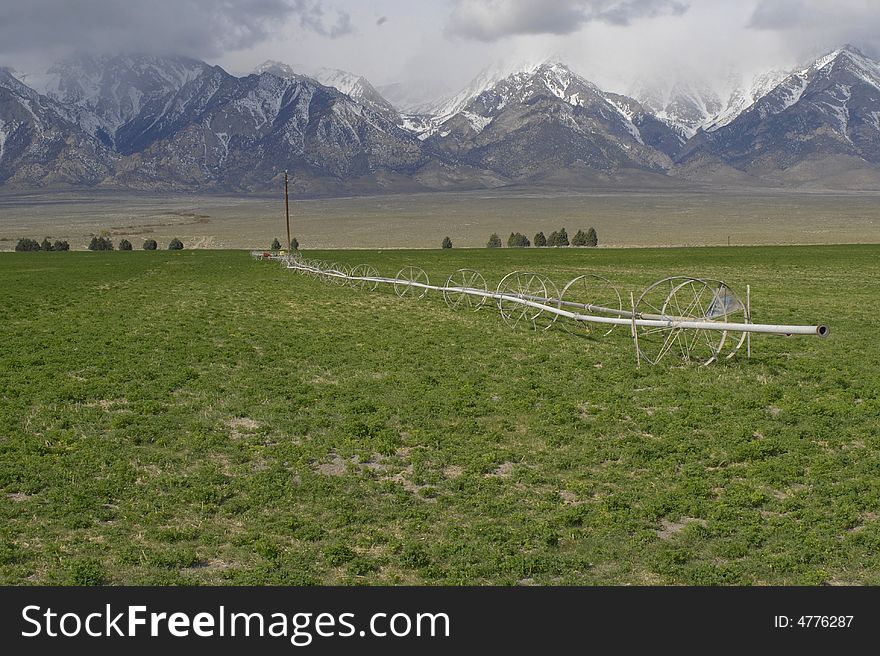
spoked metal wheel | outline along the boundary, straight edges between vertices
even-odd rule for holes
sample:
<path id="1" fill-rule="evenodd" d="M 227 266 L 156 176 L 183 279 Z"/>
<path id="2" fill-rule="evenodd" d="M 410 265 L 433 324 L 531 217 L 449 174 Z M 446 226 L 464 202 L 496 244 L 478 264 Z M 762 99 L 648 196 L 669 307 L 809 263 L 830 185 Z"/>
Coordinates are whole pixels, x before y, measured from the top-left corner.
<path id="1" fill-rule="evenodd" d="M 379 284 L 377 280 L 364 280 L 368 278 L 378 279 L 379 275 L 378 271 L 372 266 L 361 264 L 353 267 L 350 272 L 350 278 L 349 283 L 353 288 L 366 291 L 375 291 Z"/>
<path id="2" fill-rule="evenodd" d="M 545 305 L 557 303 L 559 294 L 557 287 L 547 276 L 531 272 L 516 271 L 505 276 L 497 287 L 497 304 L 504 321 L 514 328 L 527 328 L 535 330 L 547 330 L 559 316 L 552 312 L 547 312 L 545 308 L 527 304 L 520 301 Z"/>
<path id="3" fill-rule="evenodd" d="M 743 320 L 745 312 L 744 306 L 735 295 L 723 282 L 683 277 L 674 277 L 659 281 L 645 290 L 639 299 L 636 310 L 640 318 L 675 322 L 686 321 L 716 322 L 723 323 Z M 652 364 L 656 364 L 668 353 L 679 356 L 682 360 L 707 365 L 728 354 L 724 349 L 729 337 L 728 332 L 723 330 L 684 328 L 674 325 L 661 327 L 638 326 L 639 355 Z M 744 333 L 738 339 L 729 355 L 734 354 L 744 340 Z"/>
<path id="4" fill-rule="evenodd" d="M 332 283 L 332 278 L 329 274 L 330 267 L 330 263 L 323 261 L 318 261 L 317 264 L 316 276 L 322 281 L 328 284 Z"/>
<path id="5" fill-rule="evenodd" d="M 475 295 L 467 293 L 463 290 L 475 290 L 486 293 L 487 287 L 484 277 L 477 271 L 470 269 L 460 269 L 448 277 L 443 293 L 444 300 L 451 309 L 460 309 L 479 310 L 486 302 L 489 296 L 483 295 Z"/>
<path id="6" fill-rule="evenodd" d="M 730 323 L 751 323 L 751 317 L 748 307 L 731 288 L 721 281 L 714 281 L 717 286 L 715 303 L 708 309 L 708 316 L 714 321 Z M 734 357 L 747 340 L 748 332 L 738 332 L 730 331 L 727 337 L 727 352 L 719 355 L 719 359 L 723 356 L 726 360 Z"/>
<path id="7" fill-rule="evenodd" d="M 327 273 L 329 280 L 332 283 L 341 286 L 347 285 L 349 273 L 346 265 L 335 263 L 330 263 Z"/>
<path id="8" fill-rule="evenodd" d="M 427 288 L 419 285 L 430 285 L 427 274 L 421 269 L 417 267 L 409 266 L 400 270 L 396 277 L 397 281 L 393 284 L 395 293 L 401 298 L 420 299 L 424 297 L 427 292 Z"/>
<path id="9" fill-rule="evenodd" d="M 302 261 L 302 254 L 298 251 L 293 251 L 287 258 L 288 262 L 292 263 L 296 265 L 300 264 Z"/>
<path id="10" fill-rule="evenodd" d="M 622 309 L 622 303 L 620 294 L 616 287 L 608 280 L 600 276 L 592 274 L 585 274 L 570 281 L 563 289 L 559 299 L 558 308 L 581 314 L 606 315 L 613 318 L 620 318 Z M 603 336 L 610 334 L 614 329 L 614 325 L 603 324 L 572 320 L 566 320 L 561 323 L 565 330 L 573 334 L 593 334 Z"/>

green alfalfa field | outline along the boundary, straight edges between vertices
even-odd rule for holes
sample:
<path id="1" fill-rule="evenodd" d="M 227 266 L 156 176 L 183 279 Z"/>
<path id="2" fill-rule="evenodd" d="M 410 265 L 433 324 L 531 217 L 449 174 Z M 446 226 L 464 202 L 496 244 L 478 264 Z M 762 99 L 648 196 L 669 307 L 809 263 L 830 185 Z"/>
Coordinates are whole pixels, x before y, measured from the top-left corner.
<path id="1" fill-rule="evenodd" d="M 349 264 L 370 263 L 389 276 L 407 264 L 421 265 L 435 282 L 462 266 L 480 269 L 491 286 L 512 269 L 535 269 L 562 283 L 585 270 L 607 276 L 628 293 L 670 274 L 721 278 L 741 292 L 750 283 L 755 321 L 830 324 L 831 338 L 755 336 L 752 355 L 703 368 L 671 360 L 640 370 L 626 329 L 603 338 L 577 338 L 557 329 L 538 334 L 511 331 L 494 310 L 453 312 L 435 292 L 420 301 L 398 299 L 389 289 L 365 292 L 323 283 L 234 251 L 3 254 L 0 265 L 0 584 L 880 584 L 880 339 L 877 318 L 880 246 L 665 249 L 540 249 L 309 252 L 310 256 Z"/>

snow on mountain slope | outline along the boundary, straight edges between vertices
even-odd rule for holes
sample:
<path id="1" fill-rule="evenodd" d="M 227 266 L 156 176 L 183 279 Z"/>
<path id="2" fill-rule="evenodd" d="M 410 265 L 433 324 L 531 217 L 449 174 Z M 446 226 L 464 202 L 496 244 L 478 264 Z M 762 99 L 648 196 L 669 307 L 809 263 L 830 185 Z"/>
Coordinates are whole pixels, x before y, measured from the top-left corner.
<path id="1" fill-rule="evenodd" d="M 67 118 L 110 147 L 116 147 L 116 133 L 120 127 L 138 116 L 143 107 L 156 100 L 173 94 L 200 75 L 209 67 L 203 62 L 181 57 L 157 57 L 141 55 L 107 56 L 77 55 L 55 65 L 38 79 L 39 91 L 67 108 Z"/>
<path id="2" fill-rule="evenodd" d="M 772 70 L 744 84 L 738 77 L 712 86 L 695 77 L 642 85 L 640 99 L 604 91 L 556 60 L 518 65 L 497 65 L 484 70 L 466 88 L 439 101 L 420 104 L 414 113 L 400 113 L 363 77 L 328 68 L 308 77 L 279 62 L 266 62 L 252 75 L 237 78 L 221 68 L 187 58 L 76 56 L 25 82 L 0 68 L 0 184 L 119 184 L 142 188 L 180 187 L 226 189 L 264 188 L 284 166 L 308 189 L 339 189 L 369 178 L 419 184 L 421 167 L 490 175 L 494 179 L 582 179 L 581 175 L 611 175 L 626 169 L 665 173 L 680 165 L 692 173 L 715 162 L 760 176 L 803 167 L 820 172 L 828 157 L 880 171 L 880 64 L 851 46 L 844 46 L 787 75 Z"/>
<path id="3" fill-rule="evenodd" d="M 371 84 L 366 78 L 349 72 L 330 68 L 320 68 L 315 73 L 308 76 L 324 86 L 334 88 L 361 104 L 400 124 L 402 122 L 395 107 L 384 98 Z M 267 73 L 284 78 L 300 78 L 304 76 L 295 72 L 291 66 L 281 62 L 268 60 L 255 69 L 255 73 L 259 75 Z"/>
<path id="4" fill-rule="evenodd" d="M 285 63 L 274 60 L 267 60 L 254 69 L 255 74 L 260 75 L 267 73 L 275 75 L 279 77 L 297 77 L 297 73 L 292 67 Z"/>
<path id="5" fill-rule="evenodd" d="M 469 85 L 451 96 L 427 103 L 414 109 L 411 113 L 430 116 L 442 121 L 464 109 L 473 99 L 492 87 L 512 73 L 497 65 L 486 68 L 473 79 Z"/>
<path id="6" fill-rule="evenodd" d="M 545 62 L 507 76 L 478 94 L 452 115 L 433 117 L 430 129 L 422 135 L 433 147 L 462 158 L 467 162 L 512 177 L 546 176 L 573 166 L 580 170 L 606 173 L 624 168 L 663 170 L 672 163 L 664 152 L 646 144 L 636 121 L 640 121 L 644 111 L 636 101 L 604 92 L 559 62 Z M 469 89 L 480 88 L 490 76 L 480 76 Z M 461 106 L 462 93 L 455 102 L 443 107 L 447 110 Z"/>
<path id="7" fill-rule="evenodd" d="M 706 122 L 702 127 L 707 131 L 713 131 L 731 122 L 760 99 L 767 95 L 787 77 L 787 73 L 780 70 L 770 70 L 758 75 L 747 85 L 743 85 L 742 80 L 736 80 L 724 109 Z"/>
<path id="8" fill-rule="evenodd" d="M 55 183 L 66 184 L 96 184 L 108 176 L 110 155 L 106 152 L 98 141 L 65 118 L 61 106 L 24 84 L 5 69 L 0 68 L 0 183 L 8 182 L 42 186 Z"/>
<path id="9" fill-rule="evenodd" d="M 323 85 L 333 87 L 357 101 L 370 107 L 374 110 L 382 113 L 389 117 L 399 115 L 394 106 L 385 99 L 373 86 L 367 79 L 361 76 L 337 69 L 322 68 L 317 71 L 313 77 Z"/>
<path id="10" fill-rule="evenodd" d="M 229 188 L 265 187 L 281 170 L 289 169 L 294 184 L 312 185 L 316 179 L 325 179 L 327 184 L 343 184 L 347 180 L 370 176 L 379 171 L 410 172 L 428 161 L 418 140 L 397 126 L 396 122 L 334 88 L 323 85 L 309 77 L 266 73 L 237 78 L 224 73 L 209 85 L 203 75 L 176 95 L 166 113 L 159 117 L 156 126 L 149 126 L 142 138 L 150 144 L 142 149 L 139 166 L 123 171 L 122 178 L 127 184 L 151 187 L 170 177 L 185 186 L 207 186 Z"/>
<path id="11" fill-rule="evenodd" d="M 821 81 L 828 81 L 833 77 L 848 74 L 861 82 L 880 89 L 880 65 L 853 47 L 848 45 L 821 56 L 809 65 L 786 76 L 763 95 L 759 95 L 747 109 L 756 111 L 762 119 L 783 112 L 798 103 L 809 88 Z"/>
<path id="12" fill-rule="evenodd" d="M 543 88 L 564 99 L 564 91 L 569 85 L 572 73 L 564 64 L 548 60 L 512 66 L 505 66 L 498 64 L 485 68 L 467 86 L 451 96 L 420 106 L 411 113 L 404 116 L 406 126 L 416 132 L 424 140 L 439 132 L 442 125 L 451 118 L 461 113 L 482 94 L 493 91 L 500 95 L 501 99 L 495 109 L 500 111 L 507 98 L 515 96 L 528 86 L 535 76 L 541 76 Z M 481 131 L 490 122 L 484 118 L 476 119 L 472 111 L 470 121 Z M 573 105 L 579 103 L 576 93 L 570 100 Z M 591 83 L 587 83 L 594 91 L 599 92 Z M 587 82 L 579 78 L 582 83 Z"/>
<path id="13" fill-rule="evenodd" d="M 7 137 L 7 132 L 4 130 L 5 126 L 5 122 L 0 118 L 0 161 L 3 158 L 5 142 Z"/>
<path id="14" fill-rule="evenodd" d="M 674 76 L 667 79 L 654 78 L 637 82 L 628 94 L 636 99 L 655 116 L 676 128 L 684 135 L 689 137 L 721 111 L 724 106 L 717 92 L 707 83 L 692 73 L 679 72 Z"/>
<path id="15" fill-rule="evenodd" d="M 704 155 L 716 157 L 737 168 L 773 175 L 800 167 L 821 172 L 821 162 L 836 158 L 836 162 L 846 161 L 855 169 L 880 165 L 880 65 L 851 46 L 845 46 L 817 59 L 809 65 L 791 74 L 728 123 L 697 136 L 681 155 L 682 160 L 692 160 Z"/>

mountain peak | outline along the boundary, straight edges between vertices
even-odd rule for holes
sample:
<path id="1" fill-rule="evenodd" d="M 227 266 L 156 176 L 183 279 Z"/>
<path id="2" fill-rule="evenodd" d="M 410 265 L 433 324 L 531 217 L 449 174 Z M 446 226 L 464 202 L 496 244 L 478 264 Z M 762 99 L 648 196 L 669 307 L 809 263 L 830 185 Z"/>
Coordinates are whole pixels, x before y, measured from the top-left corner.
<path id="1" fill-rule="evenodd" d="M 292 67 L 285 63 L 274 60 L 267 60 L 255 68 L 253 72 L 258 75 L 266 73 L 274 75 L 278 77 L 297 77 L 297 74 Z"/>
<path id="2" fill-rule="evenodd" d="M 826 68 L 831 64 L 844 60 L 848 60 L 860 65 L 866 62 L 875 63 L 856 47 L 850 44 L 845 44 L 837 48 L 820 56 L 800 72 L 801 75 L 807 74 L 813 71 L 818 71 Z"/>
<path id="3" fill-rule="evenodd" d="M 796 81 L 799 86 L 803 88 L 813 79 L 817 77 L 827 78 L 839 75 L 848 75 L 880 88 L 880 63 L 867 56 L 857 48 L 849 44 L 846 44 L 818 58 L 806 68 L 792 74 L 791 78 Z"/>
<path id="4" fill-rule="evenodd" d="M 331 86 L 350 96 L 355 97 L 353 94 L 366 87 L 373 87 L 363 76 L 343 70 L 334 68 L 322 67 L 316 71 L 312 77 L 325 86 Z"/>
<path id="5" fill-rule="evenodd" d="M 333 87 L 362 105 L 366 106 L 393 121 L 398 121 L 399 117 L 397 111 L 372 85 L 365 77 L 339 69 L 329 68 L 320 68 L 312 77 L 324 86 Z"/>
<path id="6" fill-rule="evenodd" d="M 846 52 L 857 55 L 861 57 L 865 57 L 864 53 L 860 49 L 848 43 L 843 45 L 837 50 L 842 53 Z"/>

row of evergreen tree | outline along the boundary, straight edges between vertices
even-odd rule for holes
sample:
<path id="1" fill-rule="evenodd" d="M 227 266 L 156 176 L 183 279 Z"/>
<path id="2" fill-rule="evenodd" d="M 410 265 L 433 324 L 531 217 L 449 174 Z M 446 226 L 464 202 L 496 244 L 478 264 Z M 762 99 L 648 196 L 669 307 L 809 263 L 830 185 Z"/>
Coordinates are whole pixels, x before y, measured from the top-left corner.
<path id="1" fill-rule="evenodd" d="M 108 237 L 102 236 L 93 236 L 88 248 L 90 251 L 110 251 L 115 249 L 113 243 Z M 156 240 L 152 239 L 147 239 L 142 245 L 143 250 L 153 251 L 158 249 L 158 244 Z M 179 239 L 174 238 L 169 243 L 168 250 L 184 250 L 184 245 Z M 126 239 L 121 239 L 118 246 L 120 251 L 132 251 L 133 247 L 132 243 Z"/>
<path id="2" fill-rule="evenodd" d="M 41 243 L 27 237 L 19 239 L 14 250 L 20 252 L 47 251 L 70 251 L 70 244 L 65 240 L 58 240 L 51 242 L 47 236 Z M 112 240 L 105 236 L 93 236 L 88 246 L 88 250 L 95 251 L 111 251 L 115 248 Z M 132 244 L 128 239 L 121 239 L 118 245 L 120 251 L 130 251 L 134 249 Z M 142 244 L 143 250 L 157 250 L 158 246 L 157 240 L 149 239 Z M 184 249 L 183 243 L 175 237 L 168 245 L 168 250 L 180 250 Z"/>
<path id="3" fill-rule="evenodd" d="M 42 242 L 37 242 L 36 240 L 28 238 L 20 238 L 16 245 L 15 250 L 19 252 L 46 251 L 68 251 L 70 248 L 68 241 L 58 240 L 51 242 L 47 236 Z"/>
<path id="4" fill-rule="evenodd" d="M 560 230 L 551 232 L 548 238 L 541 232 L 537 232 L 532 242 L 524 235 L 518 232 L 511 233 L 507 241 L 507 246 L 511 248 L 537 247 L 566 247 L 570 246 L 581 247 L 598 247 L 598 237 L 595 228 L 591 227 L 586 231 L 580 229 L 570 241 L 565 227 Z M 492 233 L 487 244 L 487 248 L 502 248 L 502 241 L 498 233 Z"/>
<path id="5" fill-rule="evenodd" d="M 598 236 L 594 227 L 590 227 L 587 231 L 579 230 L 570 241 L 565 227 L 560 230 L 551 232 L 547 238 L 542 231 L 535 235 L 533 243 L 524 235 L 518 232 L 510 234 L 507 243 L 507 247 L 530 247 L 534 243 L 534 247 L 565 247 L 569 246 L 584 247 L 598 247 Z M 486 247 L 493 248 L 501 248 L 503 244 L 501 238 L 497 233 L 492 233 Z M 442 249 L 453 249 L 453 243 L 450 237 L 446 235 L 441 242 Z M 278 251 L 282 250 L 282 245 L 278 238 L 274 238 L 269 250 Z M 299 246 L 297 239 L 293 237 L 291 244 L 293 250 L 298 250 Z"/>

